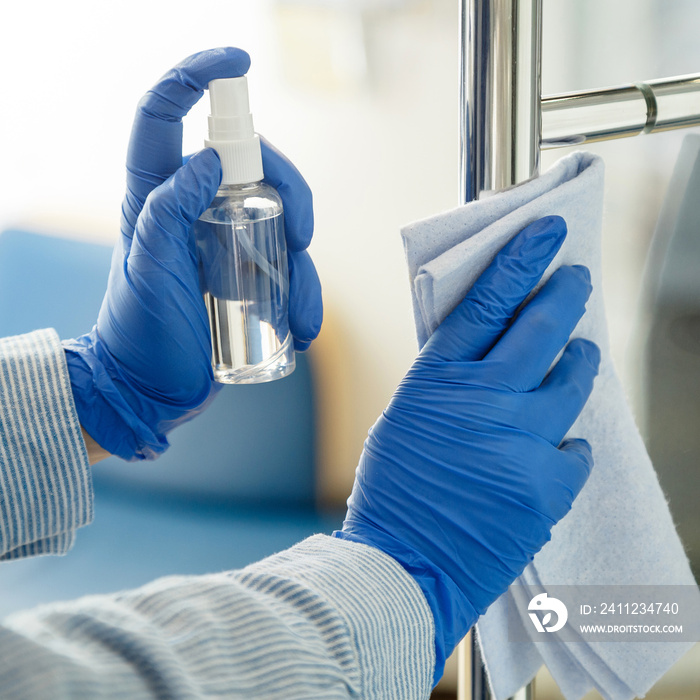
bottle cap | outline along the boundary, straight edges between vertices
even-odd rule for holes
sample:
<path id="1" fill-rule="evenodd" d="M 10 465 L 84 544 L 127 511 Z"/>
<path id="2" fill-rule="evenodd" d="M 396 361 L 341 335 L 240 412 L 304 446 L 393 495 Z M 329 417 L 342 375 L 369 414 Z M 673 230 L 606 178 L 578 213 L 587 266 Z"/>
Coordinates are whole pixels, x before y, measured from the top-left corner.
<path id="1" fill-rule="evenodd" d="M 205 146 L 215 149 L 220 157 L 222 168 L 222 184 L 243 184 L 255 182 L 263 179 L 262 157 L 259 137 L 254 133 L 252 116 L 249 107 L 248 89 L 246 76 L 234 78 L 212 80 L 208 86 L 210 97 L 211 113 L 208 119 L 209 129 L 209 138 L 205 140 Z"/>

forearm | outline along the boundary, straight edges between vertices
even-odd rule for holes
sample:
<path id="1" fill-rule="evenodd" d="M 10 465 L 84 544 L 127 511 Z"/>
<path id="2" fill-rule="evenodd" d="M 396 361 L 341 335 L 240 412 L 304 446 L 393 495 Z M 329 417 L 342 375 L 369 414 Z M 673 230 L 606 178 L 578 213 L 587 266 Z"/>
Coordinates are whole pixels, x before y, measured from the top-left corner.
<path id="1" fill-rule="evenodd" d="M 92 520 L 92 489 L 87 455 L 74 407 L 62 348 L 54 331 L 45 330 L 23 335 L 0 339 L 0 493 L 0 559 L 10 559 L 37 554 L 63 554 L 71 547 L 75 530 Z"/>
<path id="2" fill-rule="evenodd" d="M 415 581 L 392 559 L 373 548 L 318 535 L 286 551 L 239 571 L 200 577 L 170 577 L 129 592 L 83 599 L 13 616 L 0 631 L 0 688 L 14 688 L 7 700 L 79 698 L 221 697 L 274 698 L 428 698 L 431 689 L 434 660 L 434 630 L 430 611 Z"/>

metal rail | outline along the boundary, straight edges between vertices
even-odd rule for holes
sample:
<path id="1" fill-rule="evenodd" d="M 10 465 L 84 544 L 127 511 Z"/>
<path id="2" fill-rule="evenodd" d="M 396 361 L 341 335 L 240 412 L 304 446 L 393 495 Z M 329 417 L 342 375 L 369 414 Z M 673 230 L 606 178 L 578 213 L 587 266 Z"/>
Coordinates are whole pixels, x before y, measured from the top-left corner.
<path id="1" fill-rule="evenodd" d="M 484 191 L 505 189 L 529 179 L 537 174 L 539 167 L 541 128 L 541 36 L 542 0 L 460 0 L 460 204 L 476 200 Z M 459 700 L 491 700 L 486 674 L 473 632 L 459 647 L 460 665 Z M 517 700 L 531 700 L 533 689 L 532 684 L 517 694 Z"/>
<path id="2" fill-rule="evenodd" d="M 700 125 L 700 74 L 541 98 L 541 54 L 542 0 L 460 0 L 460 204 L 476 200 L 485 192 L 506 189 L 538 175 L 540 148 L 559 147 Z M 475 642 L 463 641 L 459 649 L 459 700 L 492 700 L 479 650 Z M 535 685 L 531 684 L 517 692 L 513 700 L 533 700 Z"/>
<path id="3" fill-rule="evenodd" d="M 700 73 L 582 92 L 549 96 L 542 98 L 542 148 L 550 148 L 632 136 L 700 125 Z"/>
<path id="4" fill-rule="evenodd" d="M 538 172 L 540 147 L 541 0 L 462 0 L 460 29 L 462 49 L 460 91 L 461 204 L 477 199 L 482 191 L 504 189 L 530 178 Z"/>

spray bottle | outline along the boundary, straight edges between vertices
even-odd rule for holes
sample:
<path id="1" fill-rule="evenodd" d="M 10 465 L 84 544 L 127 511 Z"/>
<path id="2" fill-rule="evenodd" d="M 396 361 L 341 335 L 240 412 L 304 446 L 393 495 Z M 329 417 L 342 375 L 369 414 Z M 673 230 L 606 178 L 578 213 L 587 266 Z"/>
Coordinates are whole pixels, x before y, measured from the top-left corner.
<path id="1" fill-rule="evenodd" d="M 200 281 L 208 314 L 212 341 L 212 363 L 215 379 L 220 383 L 243 384 L 266 382 L 287 376 L 295 369 L 295 357 L 288 319 L 289 284 L 282 201 L 276 190 L 262 181 L 263 175 L 260 141 L 254 130 L 250 112 L 246 77 L 212 80 L 208 85 L 210 97 L 209 137 L 204 143 L 219 153 L 223 173 L 220 187 L 211 205 L 195 224 L 195 236 L 199 255 Z"/>

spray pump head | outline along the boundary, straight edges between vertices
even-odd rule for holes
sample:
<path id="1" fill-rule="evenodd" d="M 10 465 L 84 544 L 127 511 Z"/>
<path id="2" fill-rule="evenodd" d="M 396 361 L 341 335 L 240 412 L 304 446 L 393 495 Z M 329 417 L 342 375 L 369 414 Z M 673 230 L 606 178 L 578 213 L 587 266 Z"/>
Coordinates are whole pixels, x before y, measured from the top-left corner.
<path id="1" fill-rule="evenodd" d="M 210 95 L 211 113 L 208 119 L 209 129 L 209 137 L 205 142 L 205 146 L 215 149 L 219 155 L 222 167 L 222 184 L 245 184 L 260 181 L 263 177 L 262 161 L 259 137 L 254 133 L 252 116 L 249 107 L 248 89 L 246 76 L 235 78 L 212 80 L 208 86 Z"/>

